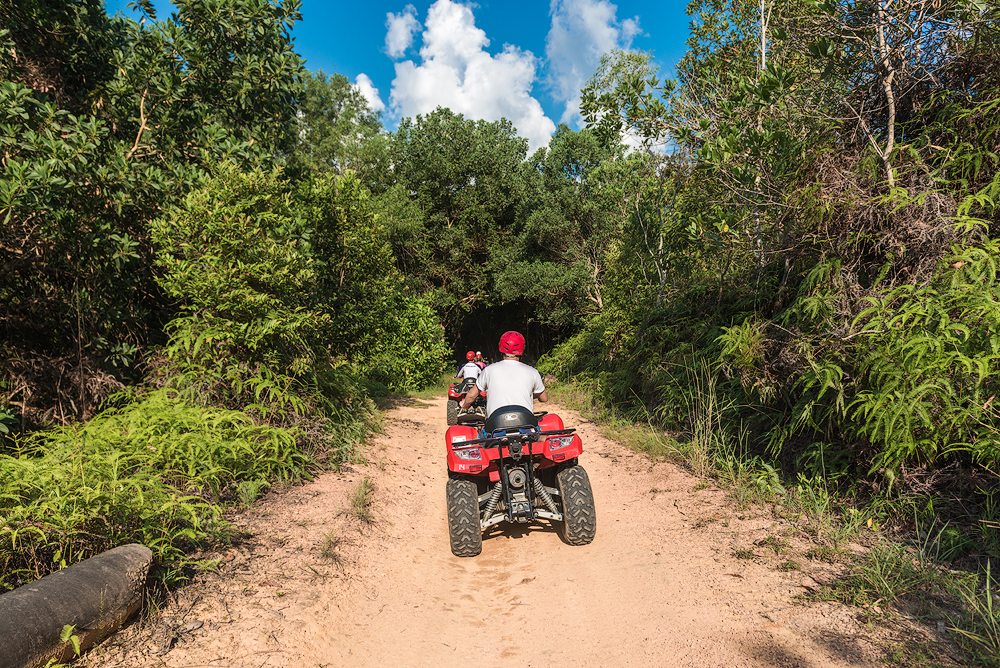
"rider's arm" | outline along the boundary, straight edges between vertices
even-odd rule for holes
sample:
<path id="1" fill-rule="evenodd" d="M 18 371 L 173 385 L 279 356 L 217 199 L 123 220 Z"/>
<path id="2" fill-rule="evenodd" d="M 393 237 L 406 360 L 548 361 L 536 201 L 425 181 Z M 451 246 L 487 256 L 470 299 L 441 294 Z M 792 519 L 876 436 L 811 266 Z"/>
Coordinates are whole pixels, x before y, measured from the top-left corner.
<path id="1" fill-rule="evenodd" d="M 468 409 L 479 395 L 480 393 L 478 386 L 474 385 L 467 393 L 465 398 L 462 402 L 461 407 L 464 410 Z"/>
<path id="2" fill-rule="evenodd" d="M 538 401 L 543 402 L 547 402 L 548 400 L 547 390 L 543 390 L 542 392 L 534 394 L 534 398 Z"/>

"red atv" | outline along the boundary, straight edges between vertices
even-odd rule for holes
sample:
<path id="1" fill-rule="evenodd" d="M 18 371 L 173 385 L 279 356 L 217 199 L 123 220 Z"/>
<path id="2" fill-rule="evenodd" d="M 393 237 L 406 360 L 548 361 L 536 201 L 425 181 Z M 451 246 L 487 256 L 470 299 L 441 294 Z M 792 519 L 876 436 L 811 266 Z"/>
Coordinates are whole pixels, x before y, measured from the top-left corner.
<path id="1" fill-rule="evenodd" d="M 447 424 L 452 425 L 467 421 L 476 421 L 481 422 L 485 418 L 486 392 L 481 393 L 465 413 L 461 411 L 461 404 L 467 393 L 476 384 L 476 379 L 472 378 L 462 379 L 448 387 Z"/>
<path id="2" fill-rule="evenodd" d="M 582 452 L 582 441 L 573 429 L 565 429 L 562 420 L 555 414 L 535 414 L 519 405 L 498 408 L 481 426 L 459 425 L 450 427 L 446 434 L 447 458 L 449 473 L 446 489 L 448 521 L 452 553 L 460 557 L 479 555 L 482 549 L 482 531 L 499 522 L 526 523 L 543 518 L 557 522 L 560 535 L 569 545 L 585 545 L 593 541 L 596 531 L 596 513 L 592 489 L 586 472 L 576 459 Z"/>

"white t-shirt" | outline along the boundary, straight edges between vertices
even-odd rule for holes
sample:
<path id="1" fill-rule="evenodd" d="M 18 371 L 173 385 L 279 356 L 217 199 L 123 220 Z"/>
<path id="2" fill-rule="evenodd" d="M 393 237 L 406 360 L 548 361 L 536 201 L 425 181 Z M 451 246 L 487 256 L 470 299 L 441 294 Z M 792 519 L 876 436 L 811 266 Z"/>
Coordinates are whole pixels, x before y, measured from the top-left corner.
<path id="1" fill-rule="evenodd" d="M 487 392 L 487 417 L 498 408 L 510 405 L 521 406 L 533 411 L 533 403 L 534 395 L 543 392 L 545 388 L 540 375 L 536 369 L 519 361 L 507 359 L 490 365 L 482 372 L 477 381 L 478 390 Z"/>
<path id="2" fill-rule="evenodd" d="M 459 369 L 457 376 L 461 378 L 467 378 L 478 379 L 481 373 L 480 367 L 473 362 L 468 362 Z"/>

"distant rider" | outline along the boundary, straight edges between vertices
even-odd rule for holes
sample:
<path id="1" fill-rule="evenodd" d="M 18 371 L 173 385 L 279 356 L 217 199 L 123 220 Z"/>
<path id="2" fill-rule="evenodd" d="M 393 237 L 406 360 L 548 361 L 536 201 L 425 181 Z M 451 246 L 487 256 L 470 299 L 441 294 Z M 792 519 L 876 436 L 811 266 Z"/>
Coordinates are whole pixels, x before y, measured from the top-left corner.
<path id="1" fill-rule="evenodd" d="M 467 361 L 463 366 L 459 368 L 456 374 L 456 378 L 473 379 L 478 379 L 482 371 L 482 370 L 475 362 L 475 353 L 472 351 L 467 351 Z"/>
<path id="2" fill-rule="evenodd" d="M 482 356 L 482 354 L 480 351 L 476 351 L 475 356 L 475 362 L 481 369 L 485 369 L 487 365 Z"/>
<path id="3" fill-rule="evenodd" d="M 518 360 L 525 350 L 525 338 L 517 331 L 507 331 L 500 339 L 499 350 L 503 357 L 502 361 L 490 365 L 479 375 L 476 385 L 467 393 L 461 407 L 466 410 L 482 391 L 487 393 L 487 401 L 486 414 L 488 418 L 496 408 L 511 405 L 521 406 L 534 411 L 533 399 L 543 402 L 548 401 L 547 393 L 539 372 L 531 366 L 522 363 Z"/>

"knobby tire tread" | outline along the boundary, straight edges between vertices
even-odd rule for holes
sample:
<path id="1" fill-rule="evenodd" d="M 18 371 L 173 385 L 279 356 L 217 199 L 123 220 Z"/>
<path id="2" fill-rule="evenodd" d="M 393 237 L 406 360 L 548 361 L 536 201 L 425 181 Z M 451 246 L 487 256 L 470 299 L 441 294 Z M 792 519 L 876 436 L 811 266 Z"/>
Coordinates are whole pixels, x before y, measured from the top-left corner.
<path id="1" fill-rule="evenodd" d="M 458 416 L 459 410 L 458 403 L 454 400 L 449 398 L 447 408 L 447 424 L 451 426 L 458 424 Z"/>
<path id="2" fill-rule="evenodd" d="M 479 555 L 482 549 L 482 533 L 479 515 L 478 488 L 474 481 L 461 478 L 448 478 L 446 489 L 448 522 L 451 548 L 454 555 L 460 557 L 469 557 Z"/>
<path id="3" fill-rule="evenodd" d="M 594 540 L 596 533 L 596 511 L 593 494 L 588 475 L 582 466 L 575 465 L 562 468 L 556 476 L 562 500 L 564 520 L 561 525 L 561 536 L 568 544 L 576 546 L 589 544 Z"/>

